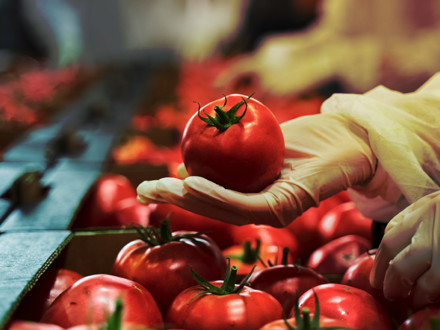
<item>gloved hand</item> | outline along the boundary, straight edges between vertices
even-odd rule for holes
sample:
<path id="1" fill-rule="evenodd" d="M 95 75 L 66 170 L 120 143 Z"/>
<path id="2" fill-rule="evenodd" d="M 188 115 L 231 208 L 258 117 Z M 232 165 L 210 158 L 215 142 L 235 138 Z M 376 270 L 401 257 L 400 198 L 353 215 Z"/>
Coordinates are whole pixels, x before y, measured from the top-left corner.
<path id="1" fill-rule="evenodd" d="M 413 297 L 414 308 L 418 309 L 426 305 L 440 301 L 440 190 L 419 199 L 394 217 L 387 225 L 384 236 L 378 250 L 370 277 L 371 285 L 377 288 L 383 288 L 385 297 L 395 299 L 407 297 L 411 293 Z"/>
<path id="2" fill-rule="evenodd" d="M 139 201 L 143 203 L 171 203 L 193 212 L 230 223 L 238 225 L 251 224 L 265 224 L 277 227 L 285 226 L 310 207 L 318 205 L 320 201 L 352 186 L 364 183 L 373 176 L 376 165 L 376 159 L 369 146 L 366 132 L 360 127 L 341 116 L 334 114 L 320 114 L 297 118 L 281 125 L 286 145 L 285 161 L 279 179 L 259 193 L 242 193 L 226 189 L 201 177 L 191 176 L 184 179 L 166 178 L 141 183 L 137 189 Z M 184 173 L 182 167 L 180 173 Z"/>

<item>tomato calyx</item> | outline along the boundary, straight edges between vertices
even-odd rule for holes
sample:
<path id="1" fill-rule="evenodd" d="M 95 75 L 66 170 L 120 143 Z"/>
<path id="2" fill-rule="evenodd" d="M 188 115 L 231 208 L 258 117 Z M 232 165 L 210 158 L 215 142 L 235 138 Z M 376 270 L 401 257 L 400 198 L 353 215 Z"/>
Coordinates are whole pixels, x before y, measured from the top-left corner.
<path id="1" fill-rule="evenodd" d="M 271 260 L 267 260 L 267 265 L 261 260 L 260 260 L 266 268 L 274 267 L 275 266 L 279 265 L 283 266 L 287 266 L 288 265 L 288 261 L 289 251 L 290 251 L 288 247 L 284 247 L 282 253 L 282 258 L 281 263 L 278 263 L 278 254 L 276 257 L 273 263 Z"/>
<path id="2" fill-rule="evenodd" d="M 191 268 L 191 271 L 196 282 L 204 289 L 193 296 L 188 302 L 188 304 L 198 296 L 202 294 L 209 293 L 217 295 L 224 295 L 240 293 L 243 288 L 248 281 L 254 270 L 256 266 L 254 266 L 244 279 L 236 287 L 236 282 L 237 272 L 238 268 L 234 265 L 231 267 L 230 263 L 230 259 L 228 257 L 226 271 L 222 285 L 219 287 L 212 284 L 208 281 L 203 278 L 199 275 Z"/>
<path id="3" fill-rule="evenodd" d="M 108 330 L 121 330 L 122 328 L 122 318 L 123 304 L 121 298 L 118 298 L 115 303 L 115 308 L 113 313 L 109 316 L 105 325 L 105 329 Z"/>
<path id="4" fill-rule="evenodd" d="M 225 100 L 223 106 L 215 105 L 213 109 L 216 113 L 215 117 L 210 116 L 204 109 L 203 112 L 207 117 L 203 117 L 200 113 L 201 107 L 200 103 L 196 101 L 193 103 L 197 103 L 199 107 L 197 113 L 199 118 L 206 123 L 211 126 L 215 126 L 218 130 L 224 131 L 232 125 L 238 122 L 243 118 L 246 113 L 247 109 L 247 101 L 252 97 L 254 93 L 253 93 L 245 99 L 242 96 L 242 101 L 239 102 L 227 111 L 223 110 L 227 103 L 227 98 L 228 97 L 224 96 Z M 245 108 L 241 116 L 235 116 L 238 109 L 244 102 Z"/>
<path id="5" fill-rule="evenodd" d="M 251 248 L 251 241 L 247 241 L 243 243 L 243 250 L 242 254 L 236 255 L 234 254 L 228 255 L 225 257 L 233 259 L 238 260 L 246 264 L 252 264 L 260 260 L 260 251 L 261 243 L 259 239 L 257 239 L 255 248 Z"/>
<path id="6" fill-rule="evenodd" d="M 297 296 L 296 298 L 294 308 L 294 316 L 296 324 L 296 327 L 292 327 L 284 316 L 284 322 L 287 328 L 293 330 L 328 330 L 347 329 L 351 328 L 347 328 L 338 326 L 320 327 L 320 312 L 319 301 L 316 292 L 313 292 L 315 300 L 315 308 L 312 320 L 310 317 L 310 312 L 309 308 L 305 307 L 300 312 L 299 305 L 299 301 Z"/>
<path id="7" fill-rule="evenodd" d="M 14 206 L 32 204 L 38 202 L 44 198 L 47 194 L 50 188 L 49 186 L 44 186 L 41 181 L 44 175 L 42 171 L 36 170 L 32 170 L 23 173 L 19 177 L 15 179 L 11 186 L 1 197 L 11 200 L 11 201 Z"/>
<path id="8" fill-rule="evenodd" d="M 134 227 L 139 234 L 139 238 L 148 244 L 152 246 L 157 246 L 165 244 L 171 242 L 175 241 L 179 241 L 183 239 L 189 239 L 199 237 L 204 234 L 199 232 L 195 233 L 185 233 L 173 234 L 170 227 L 170 220 L 168 215 L 167 218 L 160 221 L 159 229 L 152 225 L 145 227 L 139 224 Z"/>

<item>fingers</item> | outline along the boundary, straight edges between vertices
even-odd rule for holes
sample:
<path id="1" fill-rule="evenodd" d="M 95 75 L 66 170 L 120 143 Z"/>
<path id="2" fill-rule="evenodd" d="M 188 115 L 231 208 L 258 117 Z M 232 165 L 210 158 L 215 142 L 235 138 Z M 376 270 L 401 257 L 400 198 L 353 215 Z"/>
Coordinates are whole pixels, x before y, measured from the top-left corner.
<path id="1" fill-rule="evenodd" d="M 189 175 L 184 164 L 182 163 L 180 164 L 179 165 L 177 171 L 178 176 L 183 179 L 184 179 L 189 176 Z"/>
<path id="2" fill-rule="evenodd" d="M 378 250 L 370 277 L 371 283 L 374 287 L 383 288 L 385 297 L 392 299 L 406 298 L 411 293 L 414 308 L 420 308 L 426 305 L 440 300 L 440 245 L 438 241 L 440 236 L 440 213 L 439 192 L 422 198 L 403 211 L 390 222 Z"/>
<path id="3" fill-rule="evenodd" d="M 432 252 L 429 261 L 430 267 L 423 275 L 419 277 L 413 290 L 413 298 L 414 308 L 418 309 L 435 302 L 438 303 L 440 300 L 440 248 L 439 240 L 440 226 L 440 204 L 436 204 L 430 211 L 431 212 L 430 217 L 433 219 L 426 229 L 432 232 L 431 238 L 424 243 L 426 244 L 430 244 Z"/>
<path id="4" fill-rule="evenodd" d="M 393 218 L 387 226 L 386 231 L 378 249 L 370 276 L 371 285 L 376 288 L 383 288 L 386 273 L 390 266 L 390 262 L 403 250 L 411 243 L 411 239 L 415 232 L 418 218 L 408 216 L 406 212 L 398 214 L 395 218 Z M 394 265 L 392 269 L 394 269 L 394 272 L 399 272 L 399 268 Z"/>
<path id="5" fill-rule="evenodd" d="M 238 225 L 249 224 L 249 217 L 247 212 L 242 212 L 237 209 L 229 207 L 224 208 L 223 205 L 216 204 L 204 199 L 200 199 L 198 195 L 190 193 L 186 188 L 183 180 L 172 178 L 163 178 L 159 180 L 145 181 L 140 184 L 137 189 L 138 196 L 138 200 L 142 203 L 146 204 L 151 203 L 171 203 L 192 212 L 199 214 L 215 219 Z"/>
<path id="6" fill-rule="evenodd" d="M 143 203 L 171 203 L 190 211 L 212 218 L 239 225 L 249 224 L 249 223 L 270 225 L 276 227 L 283 227 L 292 221 L 302 210 L 302 200 L 310 200 L 307 208 L 313 204 L 313 200 L 301 189 L 289 183 L 279 180 L 263 192 L 247 194 L 227 189 L 201 177 L 191 176 L 183 180 L 172 178 L 163 178 L 159 180 L 145 181 L 137 187 L 138 200 Z"/>
<path id="7" fill-rule="evenodd" d="M 412 238 L 409 245 L 400 252 L 397 255 L 390 263 L 384 279 L 384 296 L 391 299 L 405 298 L 409 295 L 416 280 L 429 269 L 431 265 L 432 255 L 431 243 L 432 239 L 432 219 L 427 219 L 427 221 L 421 222 L 418 227 L 416 232 Z"/>

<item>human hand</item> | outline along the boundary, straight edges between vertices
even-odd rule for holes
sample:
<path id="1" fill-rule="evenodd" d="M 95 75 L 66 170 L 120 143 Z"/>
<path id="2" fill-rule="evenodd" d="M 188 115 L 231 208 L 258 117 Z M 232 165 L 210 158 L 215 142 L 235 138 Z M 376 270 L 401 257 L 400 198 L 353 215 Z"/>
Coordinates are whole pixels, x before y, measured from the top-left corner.
<path id="1" fill-rule="evenodd" d="M 318 205 L 320 201 L 349 187 L 363 183 L 372 177 L 376 164 L 376 159 L 369 146 L 367 136 L 364 130 L 340 116 L 332 114 L 319 114 L 310 116 L 304 116 L 281 124 L 286 147 L 285 161 L 279 178 L 259 193 L 245 193 L 229 190 L 201 177 L 191 176 L 186 177 L 185 169 L 180 167 L 179 173 L 184 179 L 164 178 L 157 180 L 145 181 L 137 187 L 138 200 L 143 203 L 171 203 L 195 213 L 238 225 L 251 224 L 265 224 L 277 227 L 282 227 L 287 225 L 308 208 Z"/>
<path id="2" fill-rule="evenodd" d="M 440 192 L 435 192 L 421 198 L 396 215 L 387 225 L 384 236 L 378 250 L 370 277 L 370 281 L 373 287 L 383 288 L 385 297 L 391 299 L 405 298 L 411 294 L 413 298 L 413 307 L 417 309 L 440 300 L 440 247 L 439 243 L 440 231 Z"/>

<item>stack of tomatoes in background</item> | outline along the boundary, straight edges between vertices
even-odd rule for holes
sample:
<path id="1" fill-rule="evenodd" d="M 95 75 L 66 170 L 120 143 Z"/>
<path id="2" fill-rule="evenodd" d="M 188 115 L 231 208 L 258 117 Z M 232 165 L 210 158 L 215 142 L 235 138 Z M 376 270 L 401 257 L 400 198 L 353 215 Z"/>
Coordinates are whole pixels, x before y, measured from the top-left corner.
<path id="1" fill-rule="evenodd" d="M 59 164 L 48 171 L 48 185 L 60 182 L 62 190 L 71 193 L 65 197 L 79 200 L 66 219 L 58 213 L 40 227 L 29 215 L 41 211 L 43 203 L 5 213 L 0 241 L 5 260 L 13 260 L 2 269 L 14 268 L 15 274 L 2 282 L 3 286 L 15 286 L 17 295 L 6 301 L 2 309 L 2 327 L 9 329 L 68 329 L 72 328 L 165 329 L 261 329 L 319 329 L 315 326 L 357 329 L 420 329 L 438 310 L 437 306 L 414 314 L 410 301 L 386 301 L 381 291 L 371 288 L 368 279 L 375 253 L 372 243 L 372 220 L 361 215 L 345 192 L 339 193 L 307 211 L 285 228 L 275 228 L 264 225 L 237 226 L 195 214 L 168 204 L 141 205 L 136 198 L 136 186 L 144 180 L 177 175 L 177 165 L 181 163 L 180 140 L 185 125 L 198 108 L 194 101 L 203 105 L 228 93 L 252 94 L 272 111 L 280 123 L 300 116 L 317 113 L 326 95 L 318 92 L 300 96 L 275 97 L 260 90 L 255 82 L 240 82 L 233 91 L 221 90 L 212 83 L 217 75 L 228 63 L 223 60 L 210 59 L 202 63 L 167 63 L 154 72 L 141 93 L 136 94 L 139 102 L 129 104 L 134 109 L 126 125 L 118 130 L 104 161 L 97 166 L 87 158 L 59 158 Z M 58 166 L 65 166 L 60 173 L 80 173 L 75 180 L 91 182 L 83 189 L 74 188 L 78 182 L 54 179 Z M 107 102 L 112 103 L 117 91 L 124 90 L 130 82 L 123 80 L 114 85 Z M 46 194 L 47 206 L 62 203 L 60 194 Z M 92 138 L 107 137 L 102 130 Z M 99 111 L 106 112 L 106 106 L 101 104 Z"/>

